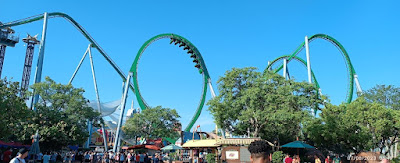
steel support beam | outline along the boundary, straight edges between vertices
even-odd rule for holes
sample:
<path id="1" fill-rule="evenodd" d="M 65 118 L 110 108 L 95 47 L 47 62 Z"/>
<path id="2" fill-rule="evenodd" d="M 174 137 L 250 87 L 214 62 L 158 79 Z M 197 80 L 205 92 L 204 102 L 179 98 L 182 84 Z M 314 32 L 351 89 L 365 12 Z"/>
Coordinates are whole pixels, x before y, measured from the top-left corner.
<path id="1" fill-rule="evenodd" d="M 216 96 L 215 92 L 212 86 L 211 78 L 209 78 L 208 81 L 208 83 L 210 90 L 212 98 L 215 98 Z M 221 133 L 223 138 L 225 138 L 225 135 L 224 130 L 220 129 Z M 216 126 L 216 130 L 217 128 L 218 129 L 217 125 Z M 216 134 L 217 136 L 219 135 L 217 134 Z M 215 131 L 217 132 L 218 130 Z"/>
<path id="2" fill-rule="evenodd" d="M 91 45 L 89 43 L 89 45 L 84 54 L 77 67 L 69 81 L 68 84 L 71 84 L 76 75 L 80 68 L 84 60 L 85 59 L 89 49 Z"/>
<path id="3" fill-rule="evenodd" d="M 272 69 L 272 66 L 268 66 L 271 64 L 271 61 L 268 61 L 268 63 L 267 67 L 269 67 L 268 70 L 269 71 L 273 70 Z"/>
<path id="4" fill-rule="evenodd" d="M 208 81 L 208 85 L 209 85 L 212 98 L 215 98 L 216 96 L 216 95 L 212 86 L 211 80 L 209 77 Z"/>
<path id="5" fill-rule="evenodd" d="M 311 70 L 310 55 L 309 51 L 309 47 L 308 36 L 305 36 L 305 46 L 306 52 L 307 64 L 308 80 L 309 83 L 312 83 Z"/>
<path id="6" fill-rule="evenodd" d="M 90 142 L 91 142 L 92 130 L 93 130 L 92 127 L 92 122 L 88 120 L 87 122 L 88 128 L 89 136 L 86 143 L 85 144 L 85 148 L 89 148 Z"/>
<path id="7" fill-rule="evenodd" d="M 4 61 L 5 55 L 6 45 L 0 45 L 0 79 L 1 77 L 2 69 Z"/>
<path id="8" fill-rule="evenodd" d="M 354 74 L 354 79 L 357 91 L 358 94 L 362 94 L 363 92 L 360 84 L 358 79 L 358 75 L 356 74 Z"/>
<path id="9" fill-rule="evenodd" d="M 97 100 L 98 110 L 100 113 L 100 114 L 102 113 L 101 108 L 101 106 L 99 94 L 97 84 L 96 77 L 95 73 L 93 60 L 91 52 L 91 44 L 89 44 L 88 50 L 87 50 L 89 54 L 90 61 L 92 73 L 93 78 L 94 86 L 95 91 Z M 102 123 L 101 122 L 101 127 L 103 139 L 104 147 L 105 151 L 108 151 L 107 141 L 106 132 L 104 128 L 104 124 Z"/>
<path id="10" fill-rule="evenodd" d="M 121 129 L 124 113 L 125 108 L 126 104 L 126 101 L 128 93 L 129 86 L 131 77 L 132 77 L 133 73 L 131 72 L 130 71 L 126 79 L 124 88 L 123 93 L 122 100 L 121 98 L 121 103 L 120 108 L 121 106 L 121 111 L 119 121 L 117 126 L 116 135 L 114 143 L 113 151 L 115 152 L 119 152 L 120 145 L 119 142 Z"/>
<path id="11" fill-rule="evenodd" d="M 44 56 L 45 44 L 47 29 L 48 14 L 46 11 L 44 14 L 44 21 L 43 26 L 42 35 L 40 43 L 38 60 L 36 69 L 35 74 L 34 83 L 40 83 L 41 81 L 42 72 Z M 31 104 L 31 109 L 36 110 L 33 105 L 37 103 L 39 99 L 39 95 L 34 93 L 36 92 L 33 89 L 33 92 Z"/>
<path id="12" fill-rule="evenodd" d="M 287 78 L 287 60 L 285 57 L 283 60 L 283 76 L 286 80 Z"/>

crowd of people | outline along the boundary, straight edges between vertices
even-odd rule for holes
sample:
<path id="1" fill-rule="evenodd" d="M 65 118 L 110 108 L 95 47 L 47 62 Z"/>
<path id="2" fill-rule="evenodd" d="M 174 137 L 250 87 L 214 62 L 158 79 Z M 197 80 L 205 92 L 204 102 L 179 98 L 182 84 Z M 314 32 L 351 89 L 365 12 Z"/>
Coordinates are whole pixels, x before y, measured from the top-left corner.
<path id="1" fill-rule="evenodd" d="M 288 153 L 283 160 L 283 163 L 300 163 L 301 161 L 300 157 L 298 156 L 300 155 L 295 155 L 294 154 L 293 159 Z M 337 154 L 333 159 L 329 156 L 326 157 L 324 161 L 324 163 L 340 163 L 340 158 Z M 322 163 L 319 157 L 315 155 L 314 158 L 314 162 L 317 163 Z"/>
<path id="2" fill-rule="evenodd" d="M 51 152 L 46 152 L 40 153 L 33 155 L 29 153 L 28 149 L 22 148 L 16 151 L 11 148 L 9 148 L 0 154 L 0 163 L 30 163 L 28 162 L 37 163 L 57 163 L 61 162 L 66 163 L 75 163 L 79 162 L 92 163 L 165 163 L 172 162 L 171 158 L 167 154 L 157 153 L 150 155 L 147 153 L 141 152 L 127 152 L 129 151 L 113 153 L 115 152 L 107 152 L 85 151 L 87 152 L 79 151 L 80 152 L 75 151 Z"/>

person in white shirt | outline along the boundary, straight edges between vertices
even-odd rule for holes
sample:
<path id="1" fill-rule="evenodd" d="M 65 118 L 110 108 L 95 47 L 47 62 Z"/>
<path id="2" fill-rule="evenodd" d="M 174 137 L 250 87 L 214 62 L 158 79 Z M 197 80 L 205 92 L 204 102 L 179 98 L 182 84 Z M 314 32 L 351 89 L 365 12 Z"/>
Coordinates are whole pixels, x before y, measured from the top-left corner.
<path id="1" fill-rule="evenodd" d="M 11 163 L 25 163 L 25 159 L 28 155 L 29 150 L 25 148 L 21 148 L 19 151 L 18 156 L 14 158 L 9 162 Z"/>

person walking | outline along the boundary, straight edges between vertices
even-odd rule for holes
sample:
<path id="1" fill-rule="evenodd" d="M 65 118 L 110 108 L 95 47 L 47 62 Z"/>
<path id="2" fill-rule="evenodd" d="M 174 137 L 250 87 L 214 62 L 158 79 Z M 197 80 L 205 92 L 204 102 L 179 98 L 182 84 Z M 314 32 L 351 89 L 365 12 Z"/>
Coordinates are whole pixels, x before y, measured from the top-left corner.
<path id="1" fill-rule="evenodd" d="M 11 154 L 12 156 L 12 151 L 11 147 L 6 148 L 8 149 L 3 153 L 3 161 L 6 163 L 10 162 L 10 161 L 12 157 Z"/>
<path id="2" fill-rule="evenodd" d="M 250 152 L 250 159 L 252 163 L 270 163 L 271 161 L 271 157 L 270 148 L 271 148 L 267 142 L 265 141 L 259 140 L 255 140 L 257 141 L 253 141 L 248 147 L 248 151 Z"/>
<path id="3" fill-rule="evenodd" d="M 47 151 L 43 157 L 43 163 L 49 163 L 51 157 Z"/>
<path id="4" fill-rule="evenodd" d="M 321 160 L 318 158 L 320 157 L 318 157 L 315 155 L 314 154 L 315 163 L 321 163 Z"/>
<path id="5" fill-rule="evenodd" d="M 292 163 L 293 159 L 291 158 L 289 154 L 287 154 L 284 160 L 284 163 Z"/>
<path id="6" fill-rule="evenodd" d="M 140 154 L 138 153 L 136 153 L 136 158 L 135 156 L 136 160 L 135 159 L 136 163 L 139 163 L 140 161 Z"/>
<path id="7" fill-rule="evenodd" d="M 124 163 L 125 161 L 125 155 L 126 154 L 122 153 L 120 155 L 119 161 L 120 159 L 120 163 Z"/>
<path id="8" fill-rule="evenodd" d="M 292 163 L 300 163 L 300 159 L 299 155 L 295 155 L 293 158 L 293 159 Z"/>
<path id="9" fill-rule="evenodd" d="M 54 151 L 53 154 L 52 154 L 50 159 L 51 161 L 51 163 L 56 163 L 57 155 L 56 151 L 55 153 Z"/>
<path id="10" fill-rule="evenodd" d="M 37 162 L 41 163 L 42 162 L 43 154 L 40 152 L 41 153 L 37 154 Z"/>
<path id="11" fill-rule="evenodd" d="M 335 158 L 333 159 L 333 163 L 340 163 L 340 160 L 339 155 L 336 154 Z"/>
<path id="12" fill-rule="evenodd" d="M 15 158 L 11 159 L 10 163 L 25 163 L 25 159 L 28 155 L 29 150 L 25 148 L 21 148 L 18 153 L 18 154 Z"/>
<path id="13" fill-rule="evenodd" d="M 331 163 L 331 160 L 329 155 L 328 155 L 325 160 L 325 163 Z"/>

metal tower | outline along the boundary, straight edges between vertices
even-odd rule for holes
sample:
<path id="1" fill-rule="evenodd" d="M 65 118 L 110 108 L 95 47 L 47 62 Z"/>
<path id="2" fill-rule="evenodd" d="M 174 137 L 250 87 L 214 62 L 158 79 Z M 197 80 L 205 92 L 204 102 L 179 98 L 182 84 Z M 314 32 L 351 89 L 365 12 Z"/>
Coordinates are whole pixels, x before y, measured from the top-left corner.
<path id="1" fill-rule="evenodd" d="M 14 47 L 16 43 L 20 42 L 19 41 L 19 37 L 14 36 L 12 35 L 16 32 L 10 28 L 6 28 L 4 29 L 0 29 L 0 76 L 1 78 L 2 69 L 4 61 L 6 47 L 9 46 Z M 1 21 L 0 24 L 1 25 L 2 25 Z"/>
<path id="2" fill-rule="evenodd" d="M 34 46 L 40 42 L 37 39 L 37 35 L 33 37 L 28 34 L 28 37 L 23 39 L 23 42 L 27 43 L 26 57 L 25 60 L 24 66 L 22 79 L 21 86 L 21 96 L 22 98 L 25 92 L 28 88 L 29 84 L 31 71 L 32 63 L 34 52 Z"/>

